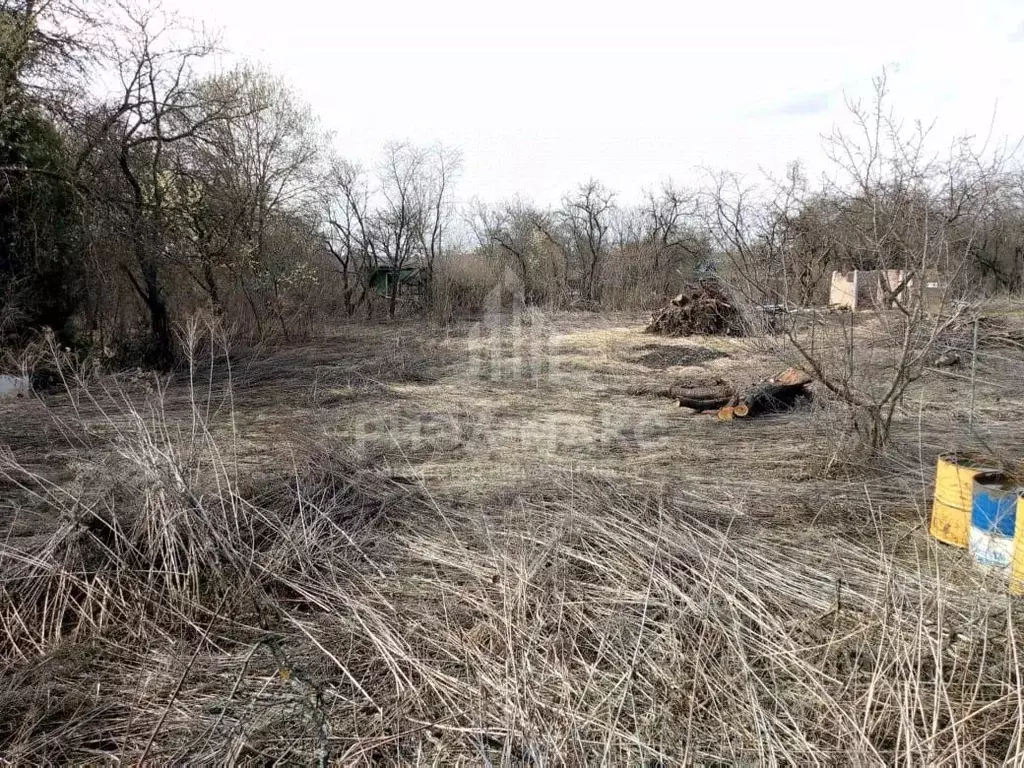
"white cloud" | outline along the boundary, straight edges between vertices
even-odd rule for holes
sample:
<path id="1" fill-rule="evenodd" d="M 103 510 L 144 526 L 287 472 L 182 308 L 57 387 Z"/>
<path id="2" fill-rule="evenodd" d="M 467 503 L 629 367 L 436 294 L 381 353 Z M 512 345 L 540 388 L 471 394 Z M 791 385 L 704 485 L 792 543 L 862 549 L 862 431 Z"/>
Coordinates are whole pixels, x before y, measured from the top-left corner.
<path id="1" fill-rule="evenodd" d="M 760 113 L 761 115 L 793 117 L 810 116 L 817 115 L 828 112 L 835 99 L 835 94 L 830 91 L 816 91 L 793 97 Z"/>

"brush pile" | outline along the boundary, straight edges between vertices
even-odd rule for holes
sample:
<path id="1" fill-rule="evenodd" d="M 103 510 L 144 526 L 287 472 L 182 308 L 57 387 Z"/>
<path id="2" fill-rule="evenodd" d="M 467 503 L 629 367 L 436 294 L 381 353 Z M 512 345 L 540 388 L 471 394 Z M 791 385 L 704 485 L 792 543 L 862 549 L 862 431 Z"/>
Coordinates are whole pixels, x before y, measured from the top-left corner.
<path id="1" fill-rule="evenodd" d="M 969 352 L 973 348 L 976 334 L 978 347 L 1024 347 L 1024 331 L 1018 322 L 1013 322 L 1010 316 L 1002 316 L 973 312 L 967 312 L 953 320 L 940 334 L 937 346 L 950 350 Z"/>
<path id="2" fill-rule="evenodd" d="M 740 312 L 731 301 L 721 284 L 715 280 L 702 280 L 688 286 L 667 305 L 653 314 L 645 332 L 674 337 L 696 335 L 740 336 L 745 334 Z"/>

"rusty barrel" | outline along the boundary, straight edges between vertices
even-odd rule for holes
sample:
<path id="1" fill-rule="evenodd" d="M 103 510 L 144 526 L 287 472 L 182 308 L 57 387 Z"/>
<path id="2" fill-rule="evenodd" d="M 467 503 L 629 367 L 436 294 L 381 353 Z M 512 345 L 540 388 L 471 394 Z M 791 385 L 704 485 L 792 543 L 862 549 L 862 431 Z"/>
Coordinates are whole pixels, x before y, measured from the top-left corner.
<path id="1" fill-rule="evenodd" d="M 953 452 L 940 455 L 937 462 L 935 490 L 930 527 L 930 534 L 940 541 L 964 548 L 968 548 L 972 503 L 973 485 L 976 475 L 995 469 L 975 455 Z"/>

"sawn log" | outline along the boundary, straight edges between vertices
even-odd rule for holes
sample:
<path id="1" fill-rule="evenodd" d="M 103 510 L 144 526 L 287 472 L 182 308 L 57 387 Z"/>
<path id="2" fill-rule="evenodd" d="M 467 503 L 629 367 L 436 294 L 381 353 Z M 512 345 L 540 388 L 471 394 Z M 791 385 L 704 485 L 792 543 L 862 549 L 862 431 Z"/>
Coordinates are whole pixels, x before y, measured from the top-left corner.
<path id="1" fill-rule="evenodd" d="M 807 374 L 791 367 L 779 375 L 757 385 L 753 389 L 721 407 L 718 413 L 720 420 L 730 420 L 734 418 L 750 418 L 769 413 L 777 413 L 792 409 L 800 399 L 809 400 L 812 396 L 808 386 L 812 380 Z"/>

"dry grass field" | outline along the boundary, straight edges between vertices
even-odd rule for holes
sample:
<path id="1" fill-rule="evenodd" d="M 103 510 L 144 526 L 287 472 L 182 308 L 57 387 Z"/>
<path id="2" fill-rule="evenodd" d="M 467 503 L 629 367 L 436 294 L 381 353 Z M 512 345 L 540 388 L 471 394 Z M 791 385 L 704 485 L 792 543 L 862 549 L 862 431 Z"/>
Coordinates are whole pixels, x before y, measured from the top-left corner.
<path id="1" fill-rule="evenodd" d="M 813 406 L 740 424 L 689 413 L 665 398 L 629 396 L 628 387 L 708 372 L 743 385 L 775 373 L 788 362 L 769 339 L 648 337 L 637 315 L 528 313 L 443 330 L 412 322 L 340 327 L 313 341 L 225 356 L 215 340 L 197 338 L 193 366 L 167 379 L 66 369 L 66 386 L 36 398 L 0 398 L 0 648 L 5 684 L 0 692 L 0 751 L 10 763 L 106 761 L 383 764 L 976 764 L 1011 761 L 1024 750 L 1024 693 L 1020 684 L 1022 613 L 998 578 L 974 568 L 966 552 L 937 544 L 926 535 L 935 461 L 941 450 L 972 447 L 1013 461 L 1024 451 L 1024 348 L 1010 344 L 982 346 L 976 365 L 930 370 L 904 397 L 887 454 L 869 461 L 857 451 L 848 414 L 820 391 Z M 874 320 L 857 322 L 869 348 Z"/>

